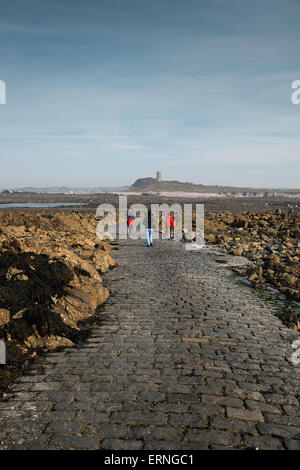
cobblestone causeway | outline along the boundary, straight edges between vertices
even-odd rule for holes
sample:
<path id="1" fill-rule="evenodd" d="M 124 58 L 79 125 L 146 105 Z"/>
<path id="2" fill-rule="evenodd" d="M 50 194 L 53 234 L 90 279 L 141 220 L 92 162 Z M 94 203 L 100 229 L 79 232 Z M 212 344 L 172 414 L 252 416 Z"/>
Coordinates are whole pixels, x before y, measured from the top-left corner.
<path id="1" fill-rule="evenodd" d="M 35 360 L 11 388 L 5 401 L 0 402 L 0 449 L 109 449 L 182 450 L 239 448 L 282 449 L 300 449 L 299 369 L 290 363 L 293 340 L 299 338 L 298 334 L 288 329 L 274 316 L 271 304 L 265 302 L 251 289 L 234 281 L 230 270 L 216 260 L 219 256 L 211 250 L 186 251 L 181 243 L 160 241 L 148 249 L 142 241 L 121 242 L 119 250 L 113 252 L 119 266 L 104 277 L 112 293 L 111 301 L 104 307 L 101 321 L 93 327 L 87 341 L 79 347 L 48 354 Z M 227 255 L 226 260 L 235 260 Z"/>

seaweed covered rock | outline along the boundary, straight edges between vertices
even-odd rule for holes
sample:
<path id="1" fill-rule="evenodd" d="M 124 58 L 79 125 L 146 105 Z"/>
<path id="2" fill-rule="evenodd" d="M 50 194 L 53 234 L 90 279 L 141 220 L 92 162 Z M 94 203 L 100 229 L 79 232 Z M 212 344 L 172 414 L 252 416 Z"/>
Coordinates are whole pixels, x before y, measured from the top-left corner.
<path id="1" fill-rule="evenodd" d="M 74 345 L 78 338 L 79 321 L 91 317 L 99 305 L 105 302 L 110 292 L 103 286 L 101 274 L 116 265 L 110 255 L 110 245 L 97 239 L 95 233 L 96 221 L 92 216 L 66 215 L 36 215 L 5 212 L 0 214 L 0 338 L 6 342 L 8 351 L 8 363 L 18 363 L 22 357 L 34 357 L 39 350 L 52 350 L 58 347 Z"/>
<path id="2" fill-rule="evenodd" d="M 219 215 L 207 214 L 205 221 L 205 235 L 207 243 L 216 245 L 222 250 L 234 255 L 241 255 L 249 259 L 253 266 L 245 272 L 254 287 L 263 289 L 267 281 L 289 298 L 296 301 L 300 301 L 300 213 L 280 212 L 278 213 L 249 213 L 237 215 L 217 214 Z"/>

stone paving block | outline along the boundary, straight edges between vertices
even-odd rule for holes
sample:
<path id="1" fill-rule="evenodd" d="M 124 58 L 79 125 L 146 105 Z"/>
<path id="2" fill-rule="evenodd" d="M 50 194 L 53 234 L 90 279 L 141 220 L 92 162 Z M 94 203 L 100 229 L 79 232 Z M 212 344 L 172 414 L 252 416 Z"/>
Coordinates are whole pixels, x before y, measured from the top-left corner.
<path id="1" fill-rule="evenodd" d="M 113 412 L 110 418 L 111 423 L 137 424 L 149 425 L 151 424 L 162 425 L 166 424 L 167 419 L 167 415 L 163 413 L 157 412 L 148 412 L 133 411 L 129 412 Z"/>
<path id="2" fill-rule="evenodd" d="M 263 402 L 252 400 L 245 400 L 245 404 L 247 409 L 254 410 L 259 410 L 264 413 L 269 413 L 278 414 L 282 413 L 281 407 L 276 405 L 268 404 Z"/>
<path id="3" fill-rule="evenodd" d="M 84 430 L 83 435 L 96 437 L 94 436 L 96 436 L 103 439 L 108 437 L 111 438 L 126 438 L 128 435 L 129 431 L 129 427 L 124 425 L 110 424 L 101 424 L 99 425 L 88 425 Z"/>
<path id="4" fill-rule="evenodd" d="M 255 437 L 250 435 L 244 435 L 243 437 L 246 447 L 246 448 L 258 450 L 283 450 L 284 448 L 280 440 L 279 439 L 274 437 L 258 436 Z"/>
<path id="5" fill-rule="evenodd" d="M 123 411 L 138 411 L 136 410 L 145 411 L 154 411 L 155 409 L 152 402 L 148 401 L 144 402 L 145 401 L 131 401 L 127 402 L 123 402 L 122 406 Z M 156 409 L 158 410 L 156 411 L 164 411 L 162 410 Z"/>
<path id="6" fill-rule="evenodd" d="M 201 400 L 202 403 L 210 405 L 219 405 L 232 407 L 243 408 L 244 406 L 243 402 L 241 399 L 234 397 L 226 396 L 228 397 L 222 396 L 221 396 L 202 395 Z"/>
<path id="7" fill-rule="evenodd" d="M 183 430 L 177 426 L 163 426 L 165 427 L 159 426 L 132 426 L 129 432 L 129 439 L 141 439 L 145 441 L 152 440 L 163 440 L 180 442 L 183 437 Z"/>
<path id="8" fill-rule="evenodd" d="M 145 443 L 144 450 L 153 450 L 157 451 L 162 450 L 169 450 L 173 451 L 186 450 L 190 451 L 195 450 L 208 450 L 209 448 L 208 444 L 195 442 L 193 443 L 187 443 L 189 442 L 182 443 L 163 441 L 149 441 Z"/>
<path id="9" fill-rule="evenodd" d="M 109 422 L 109 413 L 104 413 L 96 411 L 89 412 L 87 411 L 79 411 L 81 412 L 76 412 L 73 419 L 76 421 L 83 423 L 93 424 L 100 423 L 105 423 Z"/>
<path id="10" fill-rule="evenodd" d="M 216 417 L 211 417 L 210 420 L 210 424 L 212 428 L 221 429 L 228 431 L 235 432 L 243 432 L 248 434 L 257 435 L 258 433 L 254 423 L 245 421 L 229 419 L 230 418 Z"/>
<path id="11" fill-rule="evenodd" d="M 269 423 L 283 425 L 300 427 L 300 417 L 283 415 L 277 414 L 264 413 L 264 415 L 266 423 Z"/>
<path id="12" fill-rule="evenodd" d="M 280 425 L 268 423 L 260 423 L 256 426 L 261 434 L 266 434 L 274 436 L 283 437 L 289 438 L 300 439 L 300 427 L 297 427 L 289 425 Z"/>
<path id="13" fill-rule="evenodd" d="M 69 450 L 67 449 L 84 450 L 97 450 L 100 446 L 100 442 L 98 438 L 89 437 L 83 436 L 68 436 L 56 434 L 51 437 L 50 446 L 60 449 L 64 449 Z"/>
<path id="14" fill-rule="evenodd" d="M 200 400 L 196 394 L 192 395 L 193 394 L 186 394 L 172 393 L 168 393 L 167 396 L 167 402 L 177 404 L 196 404 L 200 402 Z"/>
<path id="15" fill-rule="evenodd" d="M 168 423 L 171 425 L 190 426 L 200 428 L 205 428 L 207 425 L 207 417 L 199 414 L 191 413 L 170 413 L 168 419 Z"/>
<path id="16" fill-rule="evenodd" d="M 284 439 L 284 443 L 287 449 L 290 450 L 300 450 L 300 440 L 288 439 Z"/>
<path id="17" fill-rule="evenodd" d="M 202 443 L 210 445 L 222 445 L 228 447 L 239 445 L 241 441 L 240 435 L 225 431 L 213 430 L 214 429 L 208 430 L 188 429 L 188 437 L 189 441 Z"/>
<path id="18" fill-rule="evenodd" d="M 52 434 L 52 433 L 56 434 L 77 435 L 83 427 L 83 423 L 79 422 L 69 422 L 53 421 L 47 425 L 46 430 L 45 428 L 45 433 Z"/>
<path id="19" fill-rule="evenodd" d="M 102 441 L 101 445 L 101 449 L 106 450 L 142 450 L 144 446 L 144 442 L 143 441 L 133 440 L 129 440 L 117 439 L 107 438 Z"/>
<path id="20" fill-rule="evenodd" d="M 258 410 L 257 409 L 253 410 L 251 410 L 240 408 L 233 408 L 227 407 L 227 414 L 228 418 L 230 418 L 240 420 L 250 421 L 255 422 L 263 422 L 264 420 L 262 413 Z"/>

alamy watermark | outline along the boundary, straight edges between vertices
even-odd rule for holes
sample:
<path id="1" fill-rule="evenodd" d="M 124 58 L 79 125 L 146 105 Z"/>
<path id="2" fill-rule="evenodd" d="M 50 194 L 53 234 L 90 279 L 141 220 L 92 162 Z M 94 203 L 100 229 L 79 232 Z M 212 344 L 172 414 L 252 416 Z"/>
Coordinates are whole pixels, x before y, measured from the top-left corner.
<path id="1" fill-rule="evenodd" d="M 96 215 L 101 218 L 97 226 L 96 232 L 99 239 L 104 240 L 110 240 L 119 239 L 123 240 L 130 239 L 135 240 L 147 238 L 147 230 L 151 228 L 153 240 L 161 239 L 173 239 L 177 241 L 182 240 L 189 242 L 194 242 L 197 246 L 202 247 L 204 243 L 204 204 L 183 204 L 183 210 L 181 205 L 177 203 L 170 205 L 165 203 L 161 204 L 151 204 L 151 227 L 149 227 L 149 212 L 147 208 L 144 204 L 133 204 L 128 209 L 127 196 L 119 196 L 119 201 L 118 212 L 114 204 L 102 204 L 97 207 Z M 188 242 L 185 246 L 187 250 L 192 248 Z M 133 224 L 128 224 L 129 216 L 133 220 Z"/>
<path id="2" fill-rule="evenodd" d="M 300 80 L 296 80 L 292 82 L 291 88 L 296 90 L 292 93 L 291 99 L 292 103 L 297 105 L 300 104 Z"/>
<path id="3" fill-rule="evenodd" d="M 5 105 L 6 103 L 6 83 L 2 80 L 0 80 L 0 105 Z"/>
<path id="4" fill-rule="evenodd" d="M 4 342 L 5 341 L 0 340 L 0 365 L 2 365 L 6 364 L 6 346 Z"/>

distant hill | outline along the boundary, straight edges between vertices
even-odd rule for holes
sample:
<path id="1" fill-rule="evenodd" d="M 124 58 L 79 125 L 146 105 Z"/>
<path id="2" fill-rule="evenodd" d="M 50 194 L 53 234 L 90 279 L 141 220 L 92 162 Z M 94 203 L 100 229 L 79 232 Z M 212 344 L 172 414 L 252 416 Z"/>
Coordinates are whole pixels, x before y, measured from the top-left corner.
<path id="1" fill-rule="evenodd" d="M 128 186 L 110 187 L 93 187 L 89 188 L 83 187 L 78 187 L 56 186 L 54 187 L 33 187 L 15 188 L 7 192 L 12 193 L 12 192 L 23 193 L 35 193 L 58 194 L 86 194 L 104 192 L 109 192 L 120 191 L 124 190 L 128 188 Z"/>
<path id="2" fill-rule="evenodd" d="M 214 193 L 228 195 L 253 196 L 262 196 L 271 197 L 277 195 L 300 195 L 300 190 L 286 189 L 275 189 L 253 188 L 210 185 L 196 184 L 187 182 L 171 181 L 159 181 L 157 178 L 147 177 L 138 179 L 128 188 L 128 191 L 155 193 L 169 192 L 210 193 Z"/>
<path id="3" fill-rule="evenodd" d="M 154 192 L 177 191 L 197 192 L 205 187 L 202 185 L 198 185 L 191 183 L 185 183 L 177 181 L 158 181 L 156 178 L 149 177 L 137 179 L 133 185 L 128 190 L 143 191 L 152 191 Z"/>
<path id="4" fill-rule="evenodd" d="M 129 191 L 166 192 L 178 191 L 189 192 L 240 192 L 244 190 L 249 192 L 249 189 L 213 185 L 215 186 L 208 186 L 201 184 L 196 184 L 187 182 L 173 181 L 159 181 L 155 178 L 148 177 L 146 178 L 141 178 L 136 180 L 134 184 L 130 186 Z M 257 191 L 261 192 L 261 190 L 250 189 L 253 191 Z"/>

